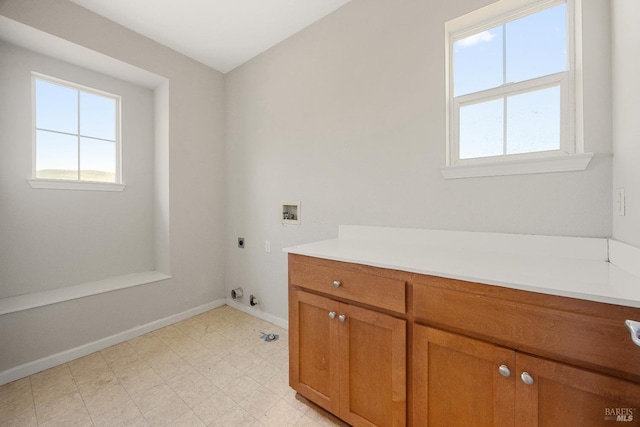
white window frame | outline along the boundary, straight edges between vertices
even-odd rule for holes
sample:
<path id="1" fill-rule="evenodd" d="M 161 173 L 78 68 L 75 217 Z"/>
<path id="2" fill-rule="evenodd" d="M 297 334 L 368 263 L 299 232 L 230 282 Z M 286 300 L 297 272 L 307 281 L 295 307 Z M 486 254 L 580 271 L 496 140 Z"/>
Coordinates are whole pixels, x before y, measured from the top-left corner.
<path id="1" fill-rule="evenodd" d="M 32 173 L 31 177 L 28 181 L 32 188 L 43 189 L 75 190 L 98 191 L 124 191 L 125 185 L 122 181 L 121 112 L 121 97 L 115 94 L 36 72 L 31 72 L 32 126 Z M 39 80 L 71 89 L 90 94 L 109 98 L 115 100 L 116 107 L 115 120 L 116 131 L 115 132 L 116 165 L 115 178 L 116 182 L 112 183 L 82 180 L 50 179 L 38 178 L 36 175 L 36 162 L 37 152 L 36 135 L 38 130 L 36 120 L 36 81 Z M 77 136 L 79 145 L 81 136 L 79 128 L 78 133 L 69 135 Z M 80 160 L 80 153 L 78 150 L 78 163 Z"/>
<path id="2" fill-rule="evenodd" d="M 445 179 L 572 171 L 585 170 L 594 154 L 584 152 L 582 107 L 581 0 L 502 0 L 445 23 L 446 79 L 446 165 L 440 168 Z M 521 82 L 504 84 L 498 87 L 454 97 L 453 46 L 456 41 L 520 18 L 563 3 L 567 4 L 567 52 L 568 70 L 566 71 Z M 547 151 L 512 154 L 475 158 L 459 159 L 459 113 L 462 106 L 488 101 L 544 89 L 559 86 L 561 99 L 560 136 L 560 149 Z"/>

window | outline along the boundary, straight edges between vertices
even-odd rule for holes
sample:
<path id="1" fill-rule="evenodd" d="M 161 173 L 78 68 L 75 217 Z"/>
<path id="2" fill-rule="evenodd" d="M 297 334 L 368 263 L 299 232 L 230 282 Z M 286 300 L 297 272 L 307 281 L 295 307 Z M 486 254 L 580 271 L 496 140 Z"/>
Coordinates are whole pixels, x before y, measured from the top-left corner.
<path id="1" fill-rule="evenodd" d="M 447 99 L 448 103 L 447 144 L 447 165 L 442 169 L 446 178 L 578 170 L 584 170 L 592 157 L 591 153 L 583 154 L 580 133 L 575 124 L 581 122 L 581 106 L 577 102 L 579 89 L 577 72 L 579 68 L 575 45 L 578 25 L 574 10 L 577 0 L 550 0 L 525 3 L 521 0 L 503 0 L 447 23 Z"/>
<path id="2" fill-rule="evenodd" d="M 112 94 L 34 73 L 32 77 L 34 98 L 34 149 L 32 186 L 43 188 L 104 189 L 104 185 L 84 185 L 88 184 L 121 184 L 120 157 L 120 97 Z M 71 188 L 63 184 L 72 184 Z"/>

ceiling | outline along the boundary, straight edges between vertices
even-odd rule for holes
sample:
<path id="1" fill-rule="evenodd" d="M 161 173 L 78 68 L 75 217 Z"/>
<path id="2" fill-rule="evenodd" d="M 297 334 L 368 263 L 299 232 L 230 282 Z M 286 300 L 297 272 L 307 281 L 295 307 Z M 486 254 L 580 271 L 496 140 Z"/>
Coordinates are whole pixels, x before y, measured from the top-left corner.
<path id="1" fill-rule="evenodd" d="M 75 3 L 224 73 L 231 70 L 344 5 L 351 0 L 181 0 L 71 0 Z"/>

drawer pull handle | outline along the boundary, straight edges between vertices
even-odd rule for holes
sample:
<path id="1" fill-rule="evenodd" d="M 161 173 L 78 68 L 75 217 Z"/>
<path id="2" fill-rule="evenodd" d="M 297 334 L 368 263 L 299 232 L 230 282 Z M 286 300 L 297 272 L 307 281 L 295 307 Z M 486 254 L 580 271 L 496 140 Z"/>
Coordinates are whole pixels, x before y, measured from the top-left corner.
<path id="1" fill-rule="evenodd" d="M 337 288 L 341 286 L 341 282 L 337 280 L 333 281 L 333 287 L 336 288 Z"/>
<path id="2" fill-rule="evenodd" d="M 521 377 L 522 382 L 528 385 L 532 385 L 534 382 L 534 380 L 532 376 L 527 372 L 522 372 Z"/>
<path id="3" fill-rule="evenodd" d="M 328 313 L 328 315 L 330 319 L 334 319 L 336 316 L 336 312 L 332 311 Z"/>
<path id="4" fill-rule="evenodd" d="M 632 341 L 638 346 L 640 346 L 640 322 L 629 320 L 625 320 L 625 324 L 627 328 L 631 334 Z"/>
<path id="5" fill-rule="evenodd" d="M 346 319 L 346 315 L 342 314 L 338 317 L 339 322 L 344 323 Z"/>
<path id="6" fill-rule="evenodd" d="M 499 373 L 504 377 L 510 377 L 511 373 L 510 368 L 509 370 L 508 366 L 503 364 L 504 365 L 500 365 L 498 369 Z"/>

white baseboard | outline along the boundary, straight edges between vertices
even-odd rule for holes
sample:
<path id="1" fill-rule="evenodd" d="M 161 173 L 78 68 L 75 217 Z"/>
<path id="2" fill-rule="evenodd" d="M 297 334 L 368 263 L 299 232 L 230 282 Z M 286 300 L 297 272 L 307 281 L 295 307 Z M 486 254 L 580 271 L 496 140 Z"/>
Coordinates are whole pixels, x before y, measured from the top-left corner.
<path id="1" fill-rule="evenodd" d="M 288 321 L 286 320 L 264 312 L 259 307 L 253 308 L 239 303 L 231 299 L 227 299 L 226 304 L 234 308 L 260 319 L 271 323 L 286 330 L 288 329 Z"/>
<path id="2" fill-rule="evenodd" d="M 171 316 L 151 322 L 117 334 L 71 349 L 55 354 L 0 372 L 0 385 L 8 383 L 34 374 L 55 366 L 68 362 L 153 331 L 160 328 L 170 325 L 213 309 L 220 307 L 228 303 L 228 300 L 220 299 L 211 302 Z M 246 311 L 250 314 L 255 314 L 248 311 Z"/>

